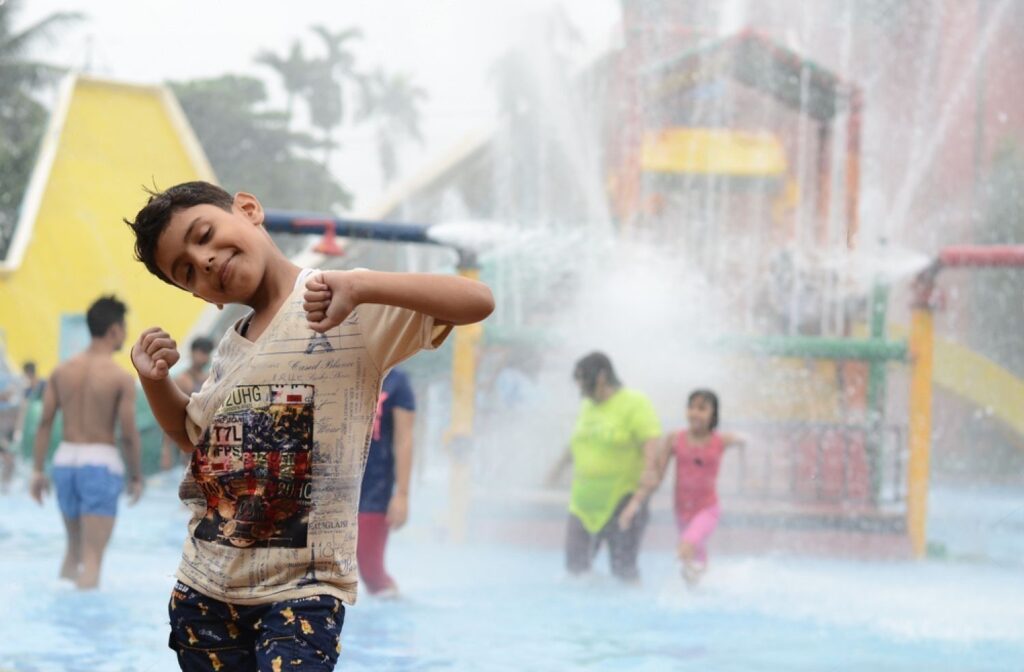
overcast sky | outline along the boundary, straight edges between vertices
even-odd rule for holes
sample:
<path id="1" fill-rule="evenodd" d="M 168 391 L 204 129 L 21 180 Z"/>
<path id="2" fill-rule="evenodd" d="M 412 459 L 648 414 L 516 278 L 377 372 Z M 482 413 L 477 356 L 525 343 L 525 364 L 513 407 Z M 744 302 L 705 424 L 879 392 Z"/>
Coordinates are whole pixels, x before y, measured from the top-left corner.
<path id="1" fill-rule="evenodd" d="M 16 29 L 58 10 L 79 11 L 89 18 L 79 26 L 63 33 L 60 42 L 41 55 L 49 60 L 110 77 L 144 83 L 220 75 L 227 72 L 257 74 L 273 81 L 272 73 L 253 64 L 253 56 L 264 47 L 283 53 L 295 37 L 302 37 L 309 53 L 317 44 L 307 29 L 313 24 L 324 24 L 333 29 L 355 26 L 362 29 L 365 36 L 357 51 L 364 67 L 380 66 L 387 70 L 409 72 L 431 95 L 424 108 L 423 126 L 427 143 L 403 156 L 403 173 L 407 175 L 475 130 L 488 127 L 496 114 L 486 71 L 497 56 L 520 37 L 529 17 L 558 4 L 581 33 L 585 52 L 596 53 L 608 46 L 619 17 L 619 0 L 421 0 L 376 0 L 357 2 L 295 0 L 280 2 L 229 0 L 30 0 L 23 2 Z M 370 206 L 379 193 L 376 160 L 369 131 L 348 133 L 334 169 L 345 184 L 357 192 L 356 210 Z"/>

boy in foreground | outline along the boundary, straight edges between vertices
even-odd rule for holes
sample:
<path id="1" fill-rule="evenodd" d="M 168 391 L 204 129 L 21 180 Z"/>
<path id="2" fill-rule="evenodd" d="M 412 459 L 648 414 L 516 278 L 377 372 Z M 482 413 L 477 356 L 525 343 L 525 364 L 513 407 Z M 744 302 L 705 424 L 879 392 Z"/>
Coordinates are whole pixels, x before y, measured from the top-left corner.
<path id="1" fill-rule="evenodd" d="M 136 236 L 136 256 L 158 277 L 212 304 L 241 303 L 253 310 L 227 331 L 214 353 L 210 378 L 200 392 L 187 396 L 166 375 L 179 357 L 174 340 L 158 326 L 145 330 L 132 349 L 132 360 L 157 421 L 174 442 L 193 456 L 179 493 L 193 515 L 170 603 L 171 645 L 183 670 L 332 670 L 338 657 L 345 603 L 356 599 L 356 547 L 359 489 L 381 383 L 390 368 L 421 350 L 439 346 L 453 326 L 480 321 L 493 311 L 493 299 L 486 285 L 458 277 L 364 271 L 317 271 L 295 267 L 276 246 L 262 226 L 263 209 L 256 197 L 242 192 L 235 196 L 204 182 L 189 182 L 155 194 L 130 224 Z"/>

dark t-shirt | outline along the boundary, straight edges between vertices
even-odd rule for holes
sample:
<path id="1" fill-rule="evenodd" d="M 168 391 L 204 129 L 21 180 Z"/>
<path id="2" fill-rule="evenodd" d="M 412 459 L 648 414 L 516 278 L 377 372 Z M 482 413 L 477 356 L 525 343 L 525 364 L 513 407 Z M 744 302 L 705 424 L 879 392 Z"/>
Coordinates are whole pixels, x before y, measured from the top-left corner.
<path id="1" fill-rule="evenodd" d="M 379 399 L 368 457 L 362 482 L 359 511 L 382 513 L 386 512 L 392 495 L 395 479 L 394 436 L 394 419 L 392 411 L 397 408 L 411 411 L 415 410 L 414 394 L 406 374 L 394 368 L 384 380 Z"/>

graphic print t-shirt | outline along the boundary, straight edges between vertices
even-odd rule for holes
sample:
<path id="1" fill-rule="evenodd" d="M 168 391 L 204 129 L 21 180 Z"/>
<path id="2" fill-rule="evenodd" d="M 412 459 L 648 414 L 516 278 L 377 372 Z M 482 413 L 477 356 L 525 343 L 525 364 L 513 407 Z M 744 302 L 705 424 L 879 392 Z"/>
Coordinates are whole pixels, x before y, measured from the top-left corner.
<path id="1" fill-rule="evenodd" d="M 394 425 L 393 411 L 397 408 L 411 412 L 415 410 L 414 393 L 407 377 L 403 371 L 394 368 L 385 379 L 380 393 L 369 452 L 362 481 L 359 509 L 361 513 L 385 513 L 392 497 L 395 480 Z"/>
<path id="2" fill-rule="evenodd" d="M 263 334 L 253 343 L 230 328 L 218 345 L 209 379 L 187 406 L 187 430 L 196 450 L 180 490 L 181 499 L 193 512 L 177 578 L 197 590 L 222 601 L 251 604 L 328 594 L 353 604 L 356 596 L 356 526 L 360 484 L 382 381 L 388 369 L 422 349 L 437 347 L 451 331 L 428 316 L 398 307 L 360 304 L 344 323 L 321 335 L 309 329 L 301 306 L 307 270 Z"/>

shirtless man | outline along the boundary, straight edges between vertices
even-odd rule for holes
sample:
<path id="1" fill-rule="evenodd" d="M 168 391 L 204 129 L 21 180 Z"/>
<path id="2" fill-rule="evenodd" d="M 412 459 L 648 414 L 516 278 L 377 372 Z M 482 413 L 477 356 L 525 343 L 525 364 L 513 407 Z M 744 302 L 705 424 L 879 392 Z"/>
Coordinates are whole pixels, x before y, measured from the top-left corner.
<path id="1" fill-rule="evenodd" d="M 125 488 L 126 465 L 130 500 L 133 505 L 141 495 L 140 440 L 135 421 L 135 389 L 133 377 L 116 364 L 111 356 L 121 348 L 125 339 L 125 305 L 113 297 L 101 297 L 89 309 L 86 317 L 92 340 L 85 351 L 63 363 L 54 370 L 44 391 L 42 416 L 34 444 L 34 470 L 30 493 L 40 504 L 50 485 L 43 469 L 56 410 L 63 411 L 63 433 L 60 445 L 54 456 L 52 473 L 58 501 L 67 531 L 67 549 L 59 576 L 75 581 L 78 589 L 91 589 L 98 585 L 102 558 L 113 528 L 119 495 Z M 120 422 L 124 461 L 115 446 L 115 427 Z"/>
<path id="2" fill-rule="evenodd" d="M 190 396 L 199 391 L 205 382 L 208 375 L 207 367 L 210 361 L 214 344 L 211 339 L 203 337 L 197 337 L 191 342 L 190 351 L 191 360 L 189 368 L 174 379 L 175 383 L 185 394 Z M 160 465 L 162 470 L 168 470 L 176 464 L 178 456 L 184 453 L 165 435 L 162 444 Z"/>

